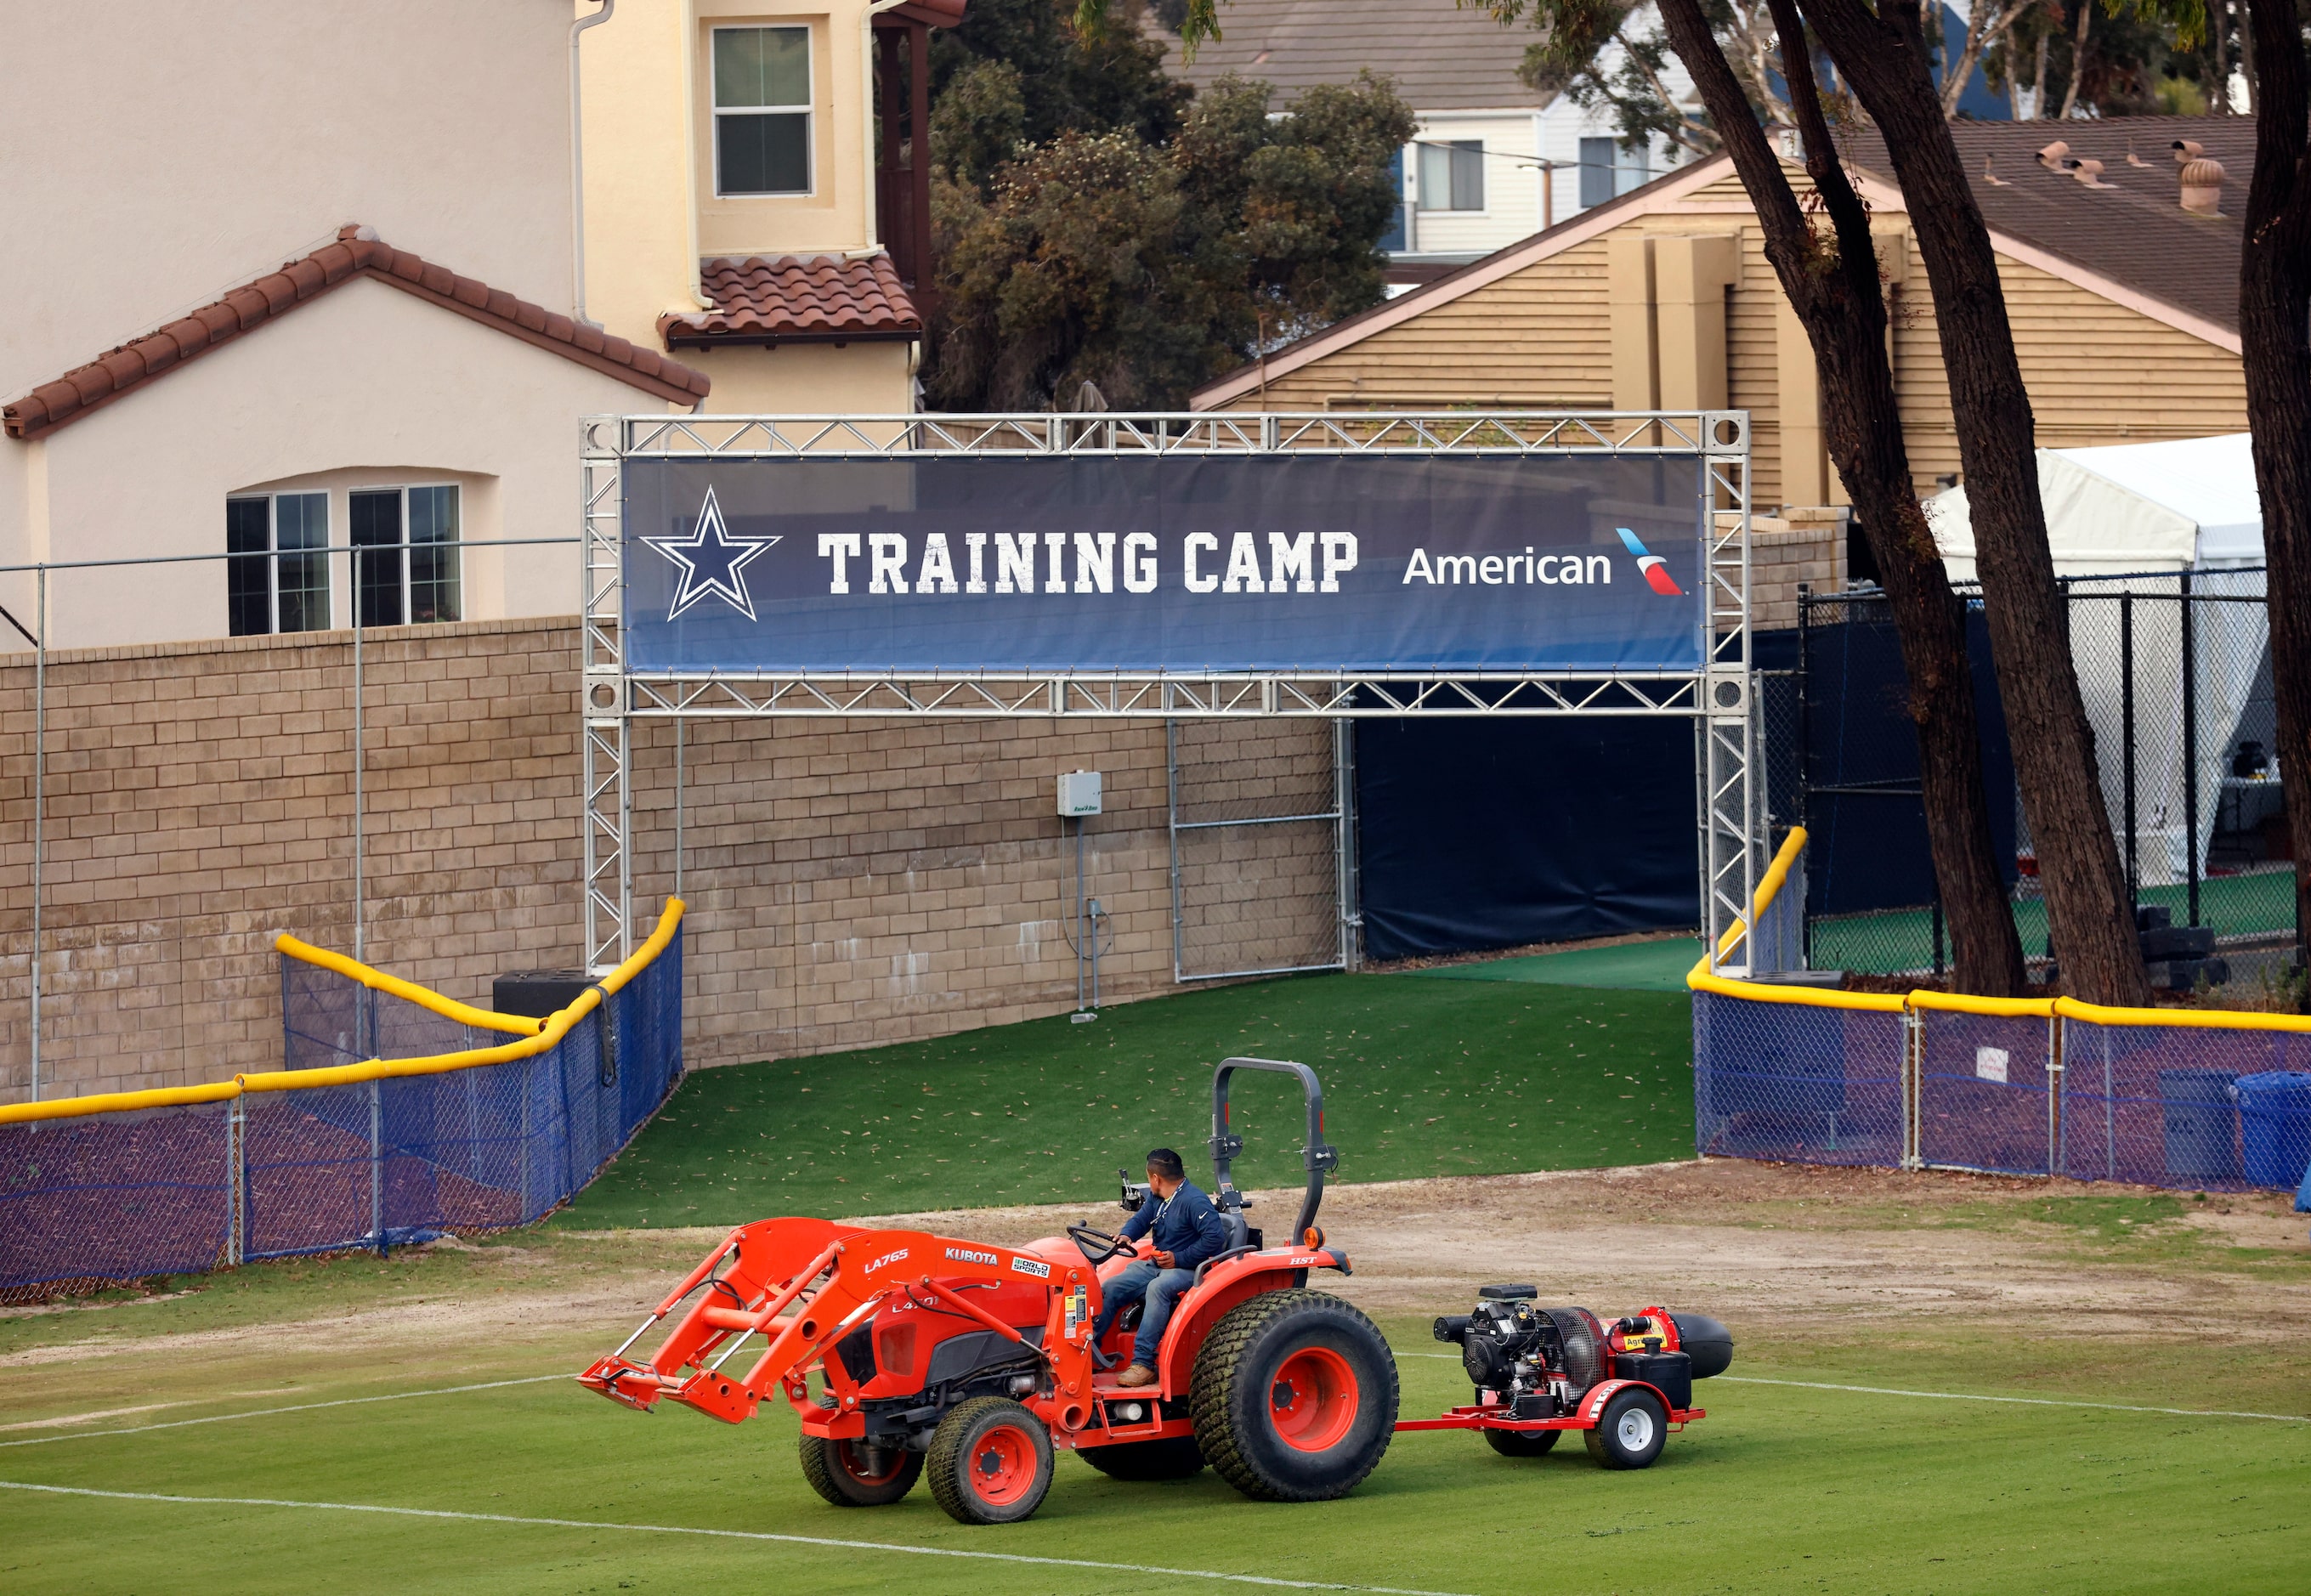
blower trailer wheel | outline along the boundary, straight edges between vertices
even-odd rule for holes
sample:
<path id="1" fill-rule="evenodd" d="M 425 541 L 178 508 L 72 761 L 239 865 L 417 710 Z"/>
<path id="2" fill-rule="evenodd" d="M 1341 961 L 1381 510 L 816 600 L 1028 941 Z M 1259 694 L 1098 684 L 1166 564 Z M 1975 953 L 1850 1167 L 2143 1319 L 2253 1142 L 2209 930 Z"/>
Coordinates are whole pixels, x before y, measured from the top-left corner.
<path id="1" fill-rule="evenodd" d="M 1230 1309 L 1212 1328 L 1195 1361 L 1190 1396 L 1196 1441 L 1215 1470 L 1249 1498 L 1269 1501 L 1319 1501 L 1346 1495 L 1375 1468 L 1392 1437 L 1400 1400 L 1395 1361 L 1376 1326 L 1353 1305 L 1324 1293 L 1295 1288 L 1264 1293 Z"/>
<path id="2" fill-rule="evenodd" d="M 1545 1455 L 1554 1448 L 1562 1432 L 1557 1430 L 1518 1431 L 1486 1427 L 1482 1432 L 1487 1443 L 1496 1453 L 1509 1458 L 1528 1459 Z"/>
<path id="3" fill-rule="evenodd" d="M 1635 1470 L 1649 1467 L 1661 1453 L 1667 1434 L 1668 1414 L 1660 1398 L 1653 1390 L 1633 1385 L 1616 1393 L 1606 1403 L 1595 1426 L 1583 1433 L 1587 1448 L 1593 1459 L 1609 1470 Z"/>
<path id="4" fill-rule="evenodd" d="M 832 1440 L 805 1434 L 799 1437 L 800 1463 L 805 1478 L 823 1499 L 835 1506 L 878 1506 L 896 1503 L 908 1495 L 922 1474 L 923 1454 L 895 1446 L 873 1448 L 856 1439 Z"/>
<path id="5" fill-rule="evenodd" d="M 1193 1435 L 1082 1447 L 1077 1454 L 1093 1468 L 1117 1480 L 1138 1482 L 1186 1479 L 1203 1470 L 1206 1460 Z"/>
<path id="6" fill-rule="evenodd" d="M 979 1397 L 960 1403 L 941 1418 L 934 1433 L 925 1464 L 935 1500 L 949 1516 L 964 1524 L 1007 1523 L 1027 1519 L 1036 1511 L 1049 1488 L 1054 1470 L 1053 1452 L 1048 1431 L 1032 1412 L 1019 1403 L 1000 1397 Z"/>

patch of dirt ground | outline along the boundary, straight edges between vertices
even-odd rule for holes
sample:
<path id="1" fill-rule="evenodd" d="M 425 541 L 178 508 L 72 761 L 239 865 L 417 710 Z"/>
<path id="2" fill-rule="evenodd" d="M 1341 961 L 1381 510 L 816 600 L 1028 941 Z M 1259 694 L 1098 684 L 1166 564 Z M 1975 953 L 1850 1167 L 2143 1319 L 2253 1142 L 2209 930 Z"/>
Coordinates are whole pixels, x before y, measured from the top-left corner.
<path id="1" fill-rule="evenodd" d="M 1530 1280 L 1550 1300 L 1583 1303 L 1609 1316 L 1658 1303 L 1703 1311 L 1764 1330 L 1796 1331 L 1801 1319 L 1950 1319 L 2021 1333 L 2058 1324 L 2070 1335 L 2158 1336 L 2219 1332 L 2228 1339 L 2299 1342 L 2311 1331 L 2311 1239 L 2284 1197 L 2269 1194 L 2180 1197 L 2141 1189 L 1919 1172 L 1836 1169 L 1710 1160 L 1615 1169 L 1333 1186 L 1325 1194 L 1320 1222 L 1356 1272 L 1324 1284 L 1378 1314 L 1419 1316 L 1463 1310 L 1480 1283 Z M 555 1330 L 620 1339 L 724 1231 L 698 1228 L 650 1232 L 563 1233 L 531 1246 L 439 1244 L 467 1267 L 424 1291 L 349 1308 L 291 1309 L 303 1350 L 353 1352 L 418 1342 L 438 1346 Z M 0 1355 L 0 1369 L 66 1365 L 118 1354 L 127 1338 L 150 1354 L 246 1344 L 247 1326 L 156 1333 L 147 1316 L 90 1307 L 65 1339 Z M 885 1216 L 876 1222 L 1010 1244 L 1057 1234 L 1071 1220 L 1112 1228 L 1121 1217 L 1112 1201 Z M 2137 1208 L 2144 1217 L 2094 1228 L 2047 1219 L 2069 1198 Z M 1254 1192 L 1253 1221 L 1277 1233 L 1297 1213 L 1297 1191 Z"/>

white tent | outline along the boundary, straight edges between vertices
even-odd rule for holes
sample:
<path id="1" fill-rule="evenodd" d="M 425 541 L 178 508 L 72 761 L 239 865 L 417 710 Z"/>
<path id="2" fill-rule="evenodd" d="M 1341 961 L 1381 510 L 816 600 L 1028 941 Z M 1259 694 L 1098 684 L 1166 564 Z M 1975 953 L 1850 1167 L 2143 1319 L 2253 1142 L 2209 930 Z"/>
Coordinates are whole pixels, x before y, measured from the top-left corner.
<path id="1" fill-rule="evenodd" d="M 2134 835 L 2143 885 L 2178 882 L 2189 866 L 2185 833 L 2194 795 L 2202 872 L 2225 795 L 2232 752 L 2243 737 L 2258 736 L 2268 746 L 2268 619 L 2261 603 L 2263 532 L 2248 434 L 2036 452 L 2055 572 L 2070 581 L 2072 655 L 2095 736 L 2102 785 L 2124 850 L 2127 835 L 2127 656 L 2132 659 Z M 1927 500 L 1928 517 L 1952 580 L 1967 582 L 1976 576 L 1975 549 L 1965 490 L 1961 485 Z M 2196 794 L 2186 773 L 2183 606 L 2176 597 L 2186 589 L 2212 600 L 2190 605 L 2195 676 Z"/>
<path id="2" fill-rule="evenodd" d="M 2057 575 L 2076 577 L 2261 565 L 2263 554 L 2259 495 L 2246 432 L 2205 438 L 2037 452 L 2041 488 Z M 1932 498 L 1926 505 L 1939 546 L 1954 581 L 1974 580 L 1975 552 L 1965 487 L 1958 486 Z"/>

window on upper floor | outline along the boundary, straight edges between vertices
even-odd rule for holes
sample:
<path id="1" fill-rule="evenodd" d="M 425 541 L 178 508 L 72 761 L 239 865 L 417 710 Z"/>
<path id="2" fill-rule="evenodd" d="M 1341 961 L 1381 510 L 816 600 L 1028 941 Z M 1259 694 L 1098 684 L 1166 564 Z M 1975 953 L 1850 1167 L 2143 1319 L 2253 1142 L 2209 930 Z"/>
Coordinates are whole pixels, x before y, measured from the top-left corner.
<path id="1" fill-rule="evenodd" d="M 1643 145 L 1634 149 L 1623 148 L 1616 138 L 1609 137 L 1583 137 L 1579 142 L 1580 203 L 1583 209 L 1602 204 L 1650 180 L 1649 151 Z"/>
<path id="2" fill-rule="evenodd" d="M 350 539 L 354 550 L 360 625 L 379 626 L 455 621 L 461 618 L 458 489 L 454 485 L 423 485 L 399 488 L 353 490 L 348 495 Z"/>
<path id="3" fill-rule="evenodd" d="M 812 191 L 810 30 L 798 26 L 715 28 L 711 36 L 716 190 L 721 196 L 801 195 Z"/>
<path id="4" fill-rule="evenodd" d="M 1484 144 L 1479 140 L 1443 143 L 1423 141 L 1417 144 L 1417 206 L 1421 211 L 1482 212 L 1485 208 Z"/>
<path id="5" fill-rule="evenodd" d="M 299 493 L 230 498 L 227 502 L 227 553 L 237 557 L 226 561 L 230 634 L 237 636 L 325 630 L 331 624 L 327 493 Z"/>

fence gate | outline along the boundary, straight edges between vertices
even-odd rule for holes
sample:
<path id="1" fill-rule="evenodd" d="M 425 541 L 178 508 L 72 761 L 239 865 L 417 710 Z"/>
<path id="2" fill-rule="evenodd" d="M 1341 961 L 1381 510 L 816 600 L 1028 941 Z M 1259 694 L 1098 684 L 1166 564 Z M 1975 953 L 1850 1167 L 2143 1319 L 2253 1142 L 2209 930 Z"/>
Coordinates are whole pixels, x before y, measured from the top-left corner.
<path id="1" fill-rule="evenodd" d="M 1356 911 L 1352 731 L 1342 720 L 1251 723 L 1167 721 L 1170 868 L 1175 981 L 1190 981 L 1355 967 L 1358 960 L 1360 920 Z"/>

